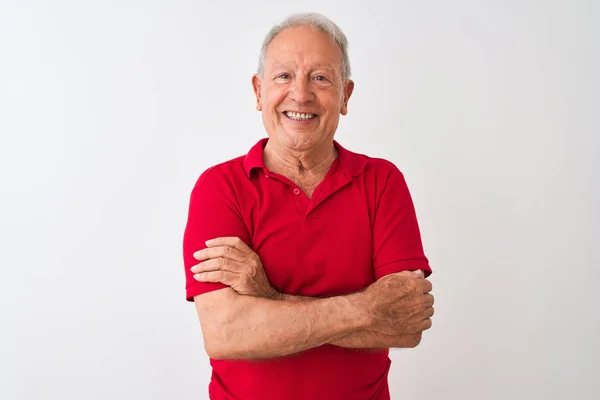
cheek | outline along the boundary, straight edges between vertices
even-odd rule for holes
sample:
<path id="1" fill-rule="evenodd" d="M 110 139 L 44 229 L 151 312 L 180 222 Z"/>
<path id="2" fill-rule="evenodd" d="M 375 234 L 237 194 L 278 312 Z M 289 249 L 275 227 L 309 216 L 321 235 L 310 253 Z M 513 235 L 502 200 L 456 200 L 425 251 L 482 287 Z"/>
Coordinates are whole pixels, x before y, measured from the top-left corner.
<path id="1" fill-rule="evenodd" d="M 324 110 L 325 109 L 328 119 L 334 119 L 338 117 L 339 116 L 342 109 L 343 104 L 339 101 L 336 99 L 331 99 L 328 103 L 323 105 Z"/>
<path id="2" fill-rule="evenodd" d="M 269 110 L 273 110 L 278 107 L 285 98 L 285 93 L 282 89 L 273 88 L 264 92 L 263 97 L 263 105 L 265 109 Z"/>
<path id="3" fill-rule="evenodd" d="M 343 105 L 343 97 L 341 93 L 337 90 L 331 91 L 325 91 L 319 96 L 319 101 L 321 105 L 330 118 L 333 115 L 339 115 Z"/>

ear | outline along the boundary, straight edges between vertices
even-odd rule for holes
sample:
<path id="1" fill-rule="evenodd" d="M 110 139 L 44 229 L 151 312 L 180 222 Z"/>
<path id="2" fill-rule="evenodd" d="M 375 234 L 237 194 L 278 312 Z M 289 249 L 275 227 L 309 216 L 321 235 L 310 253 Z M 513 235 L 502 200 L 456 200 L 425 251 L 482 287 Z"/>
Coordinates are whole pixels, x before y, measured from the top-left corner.
<path id="1" fill-rule="evenodd" d="M 257 111 L 262 111 L 261 94 L 261 78 L 257 75 L 256 74 L 252 76 L 252 84 L 253 88 L 256 98 L 257 102 L 256 107 Z"/>
<path id="2" fill-rule="evenodd" d="M 343 104 L 340 112 L 342 115 L 346 115 L 348 111 L 348 102 L 353 92 L 354 88 L 354 82 L 351 80 L 347 80 L 349 81 L 345 83 L 344 88 L 344 95 Z"/>

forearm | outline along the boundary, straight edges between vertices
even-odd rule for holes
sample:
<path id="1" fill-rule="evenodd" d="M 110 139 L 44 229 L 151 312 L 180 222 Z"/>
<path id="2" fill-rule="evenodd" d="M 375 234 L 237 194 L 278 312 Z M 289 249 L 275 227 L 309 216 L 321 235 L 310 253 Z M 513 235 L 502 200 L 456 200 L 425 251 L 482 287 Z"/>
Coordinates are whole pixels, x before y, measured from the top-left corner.
<path id="1" fill-rule="evenodd" d="M 349 334 L 343 337 L 335 339 L 329 342 L 330 344 L 342 347 L 350 348 L 373 349 L 406 348 L 413 348 L 419 344 L 421 339 L 421 334 L 401 335 L 387 335 L 372 331 L 366 330 L 361 330 Z"/>
<path id="2" fill-rule="evenodd" d="M 307 301 L 273 300 L 235 294 L 234 300 L 224 317 L 220 317 L 220 321 L 207 321 L 208 324 L 214 323 L 213 327 L 203 326 L 208 350 L 212 358 L 243 359 L 260 359 L 273 358 L 298 353 L 343 337 L 366 327 L 368 323 L 365 313 L 360 311 L 360 295 L 341 296 Z M 206 339 L 206 332 L 211 332 L 210 347 Z"/>
<path id="3" fill-rule="evenodd" d="M 331 339 L 328 343 L 336 346 L 350 348 L 375 349 L 402 348 L 411 348 L 416 346 L 420 341 L 420 335 L 397 335 L 393 336 L 367 330 L 358 330 L 350 333 L 344 336 Z M 293 302 L 304 302 L 313 301 L 319 298 L 301 296 L 297 296 L 280 293 L 275 299 Z"/>

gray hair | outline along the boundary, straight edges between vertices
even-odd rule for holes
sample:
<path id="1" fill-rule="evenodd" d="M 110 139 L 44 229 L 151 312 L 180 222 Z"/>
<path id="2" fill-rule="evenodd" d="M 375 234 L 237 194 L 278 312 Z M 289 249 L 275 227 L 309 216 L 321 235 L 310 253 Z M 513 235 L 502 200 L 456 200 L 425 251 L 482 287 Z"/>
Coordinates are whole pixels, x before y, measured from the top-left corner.
<path id="1" fill-rule="evenodd" d="M 344 82 L 350 79 L 351 69 L 348 54 L 348 42 L 347 38 L 340 27 L 323 15 L 318 13 L 303 13 L 291 15 L 279 24 L 275 26 L 269 31 L 264 40 L 259 55 L 259 62 L 257 70 L 257 75 L 262 76 L 264 71 L 264 65 L 267 49 L 272 40 L 280 33 L 285 30 L 297 26 L 308 25 L 325 33 L 331 37 L 340 47 L 342 54 L 342 78 Z"/>

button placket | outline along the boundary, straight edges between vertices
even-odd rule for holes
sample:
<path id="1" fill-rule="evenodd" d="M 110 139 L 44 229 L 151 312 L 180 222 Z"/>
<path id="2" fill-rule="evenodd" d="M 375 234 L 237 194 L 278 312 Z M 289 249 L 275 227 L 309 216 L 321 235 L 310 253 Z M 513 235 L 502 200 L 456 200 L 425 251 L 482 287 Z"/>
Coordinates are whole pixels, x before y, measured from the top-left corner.
<path id="1" fill-rule="evenodd" d="M 301 214 L 305 214 L 307 209 L 309 205 L 309 201 L 307 197 L 301 189 L 297 187 L 293 186 L 290 185 L 290 189 L 294 203 L 295 203 L 298 210 Z"/>
<path id="2" fill-rule="evenodd" d="M 319 195 L 315 196 L 311 199 L 307 215 L 311 213 L 320 203 L 324 201 L 330 196 L 334 195 L 338 191 L 348 185 L 352 183 L 353 178 L 348 175 L 344 170 L 342 173 L 337 173 L 328 179 L 327 186 L 318 188 Z"/>

